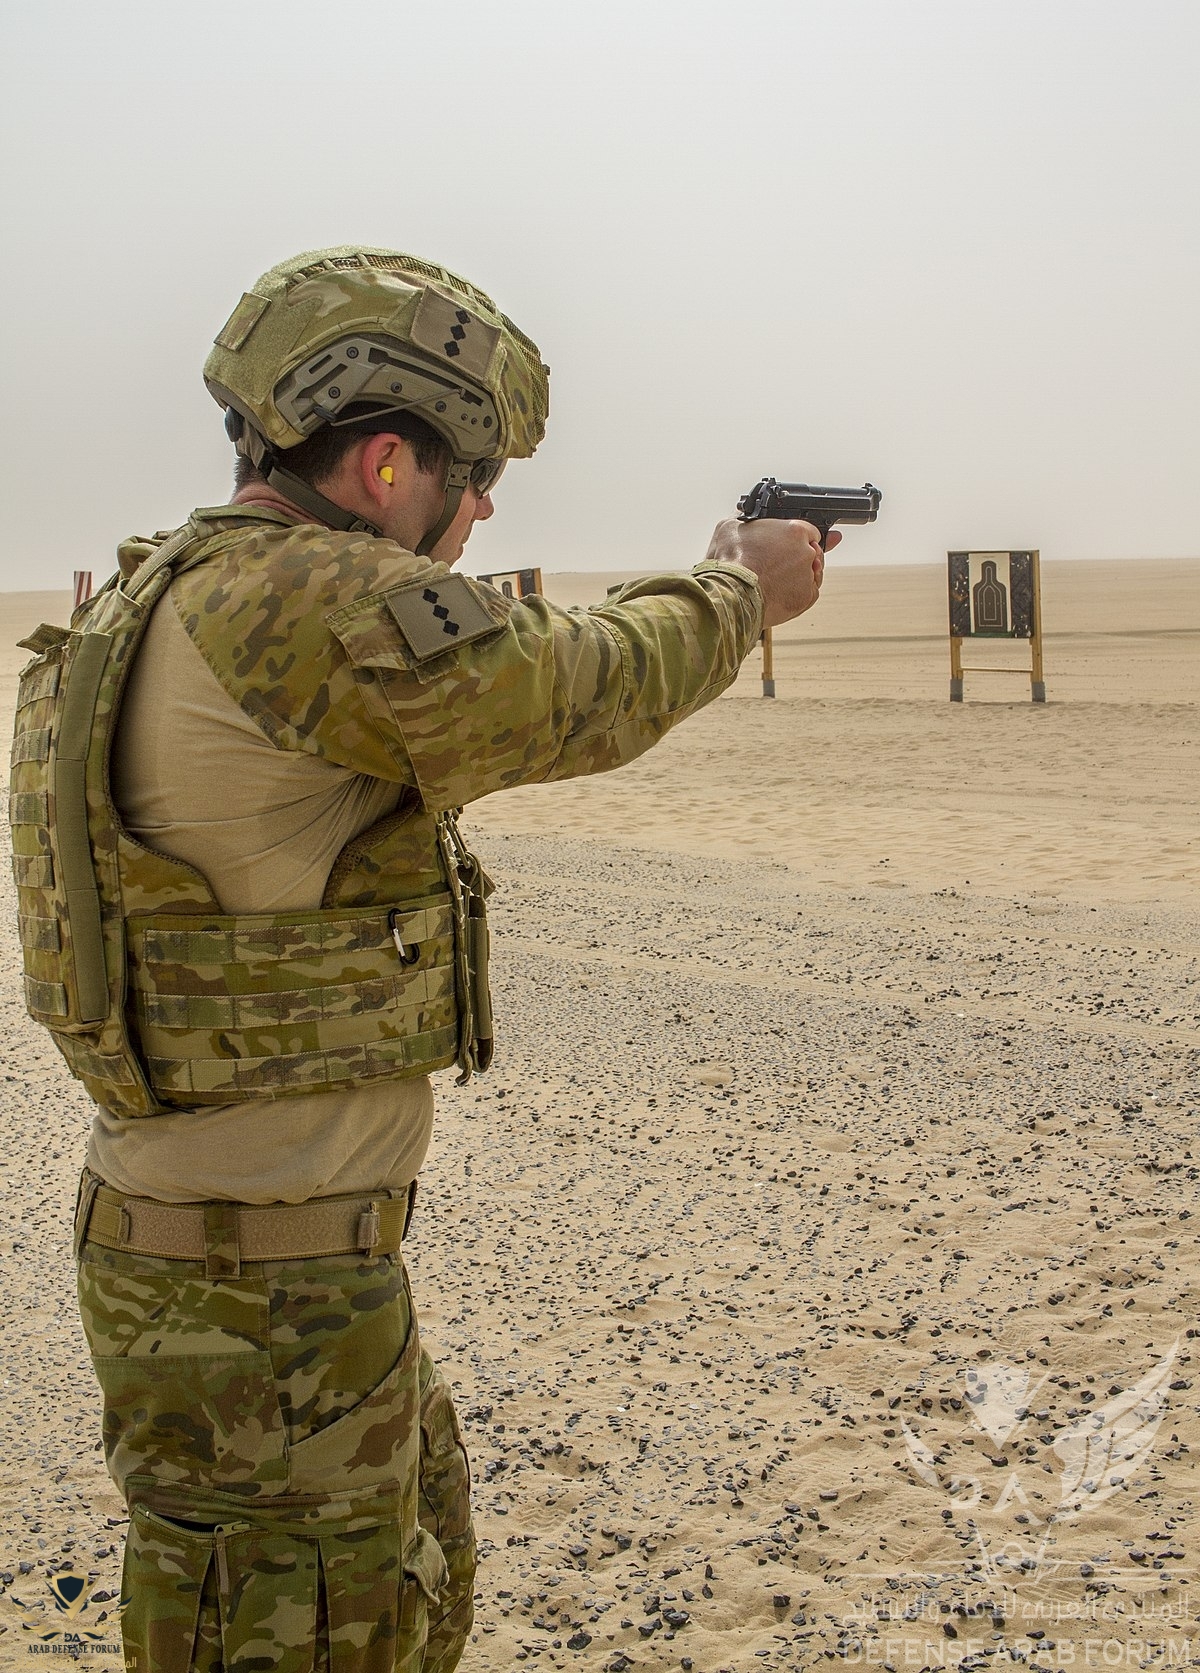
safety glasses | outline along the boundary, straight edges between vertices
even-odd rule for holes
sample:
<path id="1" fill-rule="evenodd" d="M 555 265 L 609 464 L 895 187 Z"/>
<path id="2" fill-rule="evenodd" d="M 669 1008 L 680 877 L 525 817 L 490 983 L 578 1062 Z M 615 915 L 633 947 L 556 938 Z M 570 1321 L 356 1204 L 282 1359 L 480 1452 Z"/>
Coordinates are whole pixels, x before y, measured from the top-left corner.
<path id="1" fill-rule="evenodd" d="M 503 473 L 507 460 L 501 458 L 478 461 L 471 465 L 469 479 L 471 487 L 478 497 L 483 497 L 489 493 Z"/>

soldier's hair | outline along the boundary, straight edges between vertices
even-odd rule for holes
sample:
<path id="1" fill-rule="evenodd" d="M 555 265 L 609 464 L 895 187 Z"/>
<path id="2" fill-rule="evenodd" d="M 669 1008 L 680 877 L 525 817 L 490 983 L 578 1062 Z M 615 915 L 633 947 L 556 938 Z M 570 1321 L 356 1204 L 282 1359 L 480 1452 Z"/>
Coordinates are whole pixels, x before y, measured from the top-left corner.
<path id="1" fill-rule="evenodd" d="M 452 459 L 451 447 L 436 431 L 415 413 L 400 411 L 338 426 L 322 425 L 312 436 L 279 456 L 282 466 L 314 487 L 332 475 L 355 444 L 365 437 L 381 433 L 397 434 L 411 445 L 419 471 L 431 474 L 445 471 Z M 261 479 L 261 474 L 249 460 L 239 454 L 235 466 L 235 486 L 237 490 Z"/>

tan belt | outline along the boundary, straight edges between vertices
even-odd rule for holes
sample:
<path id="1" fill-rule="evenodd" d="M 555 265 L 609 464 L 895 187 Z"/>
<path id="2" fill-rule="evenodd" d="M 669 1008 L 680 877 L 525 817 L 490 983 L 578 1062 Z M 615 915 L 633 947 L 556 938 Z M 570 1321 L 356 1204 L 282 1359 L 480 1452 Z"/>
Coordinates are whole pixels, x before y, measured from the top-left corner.
<path id="1" fill-rule="evenodd" d="M 115 1250 L 172 1259 L 203 1260 L 207 1278 L 237 1277 L 243 1262 L 296 1259 L 355 1253 L 374 1258 L 399 1251 L 411 1217 L 416 1182 L 403 1195 L 353 1196 L 318 1199 L 301 1205 L 251 1206 L 225 1202 L 174 1205 L 119 1193 L 84 1170 L 75 1225 L 76 1251 L 86 1240 Z"/>

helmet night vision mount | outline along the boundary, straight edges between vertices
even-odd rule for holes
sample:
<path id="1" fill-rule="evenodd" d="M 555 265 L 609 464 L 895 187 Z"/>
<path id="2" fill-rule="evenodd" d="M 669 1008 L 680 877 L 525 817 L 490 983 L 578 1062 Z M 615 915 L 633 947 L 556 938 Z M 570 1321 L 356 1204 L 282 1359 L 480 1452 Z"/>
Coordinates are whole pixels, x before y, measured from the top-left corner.
<path id="1" fill-rule="evenodd" d="M 408 411 L 420 417 L 446 441 L 452 454 L 442 515 L 420 543 L 421 552 L 430 551 L 454 517 L 474 463 L 531 456 L 544 432 L 548 406 L 548 372 L 536 347 L 481 291 L 456 274 L 412 256 L 376 247 L 344 246 L 303 254 L 270 270 L 241 300 L 215 341 L 204 371 L 206 386 L 226 411 L 226 427 L 237 447 L 280 493 L 335 527 L 379 533 L 370 523 L 338 507 L 287 468 L 286 454 L 324 425 L 342 426 Z"/>

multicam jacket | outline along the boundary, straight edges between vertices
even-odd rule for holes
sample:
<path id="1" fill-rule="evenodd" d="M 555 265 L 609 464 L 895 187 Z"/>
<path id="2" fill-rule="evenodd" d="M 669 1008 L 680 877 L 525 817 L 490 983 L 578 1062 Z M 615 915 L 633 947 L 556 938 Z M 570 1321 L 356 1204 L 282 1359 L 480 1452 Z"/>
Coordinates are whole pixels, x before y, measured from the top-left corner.
<path id="1" fill-rule="evenodd" d="M 453 813 L 465 803 L 505 787 L 607 770 L 638 756 L 676 723 L 726 688 L 761 630 L 759 592 L 747 570 L 717 565 L 634 583 L 589 613 L 565 612 L 536 597 L 517 602 L 385 540 L 327 530 L 259 507 L 234 506 L 196 512 L 176 533 L 122 546 L 119 573 L 61 629 L 42 627 L 26 643 L 37 655 L 22 673 L 14 743 L 11 812 L 28 1004 L 97 1102 L 121 1116 L 356 1086 L 457 1063 L 465 1076 L 491 1059 L 491 1018 L 486 976 L 485 878 L 460 838 Z M 224 913 L 200 871 L 140 844 L 123 825 L 112 798 L 108 762 L 122 693 L 150 613 L 167 591 L 183 625 L 222 686 L 278 750 L 300 750 L 401 787 L 397 811 L 348 844 L 333 864 L 318 912 Z"/>

